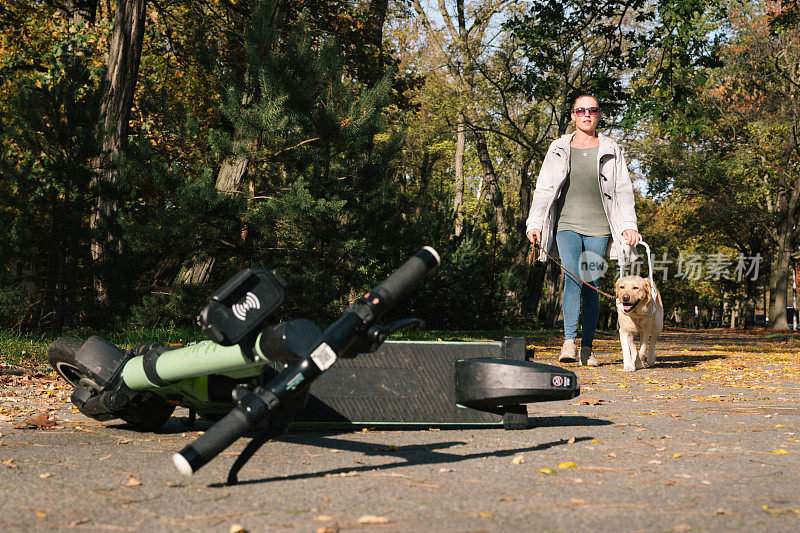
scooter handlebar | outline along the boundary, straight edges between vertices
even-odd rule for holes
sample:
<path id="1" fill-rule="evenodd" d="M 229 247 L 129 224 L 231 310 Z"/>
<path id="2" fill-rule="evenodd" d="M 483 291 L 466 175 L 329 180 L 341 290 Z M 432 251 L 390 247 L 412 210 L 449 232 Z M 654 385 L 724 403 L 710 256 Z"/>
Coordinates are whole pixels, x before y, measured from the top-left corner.
<path id="1" fill-rule="evenodd" d="M 318 363 L 311 363 L 311 358 L 301 358 L 282 372 L 267 386 L 268 390 L 257 394 L 251 391 L 238 399 L 238 405 L 193 442 L 183 448 L 180 452 L 173 455 L 173 462 L 180 473 L 189 476 L 203 466 L 249 430 L 268 416 L 269 412 L 278 406 L 281 398 L 287 396 L 292 384 L 295 380 L 286 381 L 286 373 L 303 375 L 310 383 L 328 367 L 317 367 Z M 421 278 L 440 264 L 440 257 L 432 247 L 425 247 L 408 260 L 384 281 L 365 296 L 374 312 L 373 319 L 378 317 L 406 296 Z M 351 338 L 359 328 L 348 328 L 342 334 L 342 347 L 350 345 Z"/>
<path id="2" fill-rule="evenodd" d="M 250 429 L 250 423 L 240 408 L 236 407 L 224 417 L 210 427 L 207 431 L 177 453 L 172 456 L 173 463 L 181 474 L 190 476 L 243 435 Z"/>
<path id="3" fill-rule="evenodd" d="M 426 246 L 409 259 L 380 284 L 367 294 L 367 298 L 377 296 L 383 300 L 382 307 L 387 310 L 406 297 L 416 283 L 422 279 L 427 273 L 440 265 L 441 261 L 439 254 L 431 246 Z"/>

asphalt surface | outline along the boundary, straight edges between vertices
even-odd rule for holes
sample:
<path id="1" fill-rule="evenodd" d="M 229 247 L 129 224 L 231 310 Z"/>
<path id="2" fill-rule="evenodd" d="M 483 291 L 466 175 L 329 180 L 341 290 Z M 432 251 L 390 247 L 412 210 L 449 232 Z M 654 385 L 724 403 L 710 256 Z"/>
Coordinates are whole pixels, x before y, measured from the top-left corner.
<path id="1" fill-rule="evenodd" d="M 379 531 L 574 531 L 588 528 L 601 531 L 800 531 L 800 370 L 798 342 L 719 333 L 665 332 L 656 368 L 623 374 L 618 339 L 598 340 L 599 368 L 589 369 L 569 365 L 583 381 L 582 395 L 570 401 L 530 404 L 528 430 L 483 429 L 479 428 L 392 430 L 368 427 L 338 432 L 292 431 L 263 447 L 241 472 L 239 486 L 224 485 L 227 470 L 248 439 L 243 439 L 189 479 L 179 476 L 169 456 L 194 439 L 208 424 L 186 427 L 186 412 L 178 411 L 160 434 L 133 432 L 124 423 L 92 421 L 75 412 L 67 401 L 70 391 L 48 377 L 5 376 L 0 386 L 0 523 L 3 531 L 78 529 L 94 531 L 234 531 L 338 531 L 364 529 Z M 28 418 L 47 413 L 56 426 L 46 429 L 12 429 Z M 555 364 L 558 342 L 534 345 L 537 361 Z"/>

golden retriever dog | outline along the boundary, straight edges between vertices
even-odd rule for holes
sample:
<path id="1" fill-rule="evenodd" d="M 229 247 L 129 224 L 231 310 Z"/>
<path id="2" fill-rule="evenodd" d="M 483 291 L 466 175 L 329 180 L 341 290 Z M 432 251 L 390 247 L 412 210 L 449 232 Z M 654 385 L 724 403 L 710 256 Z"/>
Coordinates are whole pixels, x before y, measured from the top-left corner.
<path id="1" fill-rule="evenodd" d="M 656 341 L 663 328 L 664 316 L 664 310 L 660 294 L 649 279 L 638 276 L 627 276 L 619 279 L 615 285 L 616 302 L 618 313 L 618 323 L 623 356 L 624 371 L 634 371 L 648 366 L 652 367 L 655 363 L 655 351 Z M 637 353 L 634 341 L 634 334 L 638 334 L 640 339 L 640 346 Z"/>

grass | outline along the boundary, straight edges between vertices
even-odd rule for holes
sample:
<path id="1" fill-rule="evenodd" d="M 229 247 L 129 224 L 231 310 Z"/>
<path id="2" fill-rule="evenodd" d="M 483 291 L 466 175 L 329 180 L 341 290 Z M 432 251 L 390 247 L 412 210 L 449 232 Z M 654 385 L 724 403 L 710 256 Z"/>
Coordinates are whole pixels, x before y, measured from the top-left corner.
<path id="1" fill-rule="evenodd" d="M 404 330 L 391 335 L 391 340 L 450 341 L 500 341 L 507 336 L 525 337 L 529 343 L 557 339 L 563 334 L 561 329 L 515 329 L 511 330 Z M 92 335 L 96 334 L 117 345 L 125 348 L 154 340 L 169 343 L 183 344 L 206 339 L 200 327 L 175 329 L 161 328 L 124 330 L 109 332 L 100 332 L 81 330 L 65 332 L 62 336 L 70 336 L 85 339 Z M 0 364 L 21 367 L 34 367 L 47 365 L 47 348 L 56 337 L 55 335 L 21 335 L 0 331 Z M 798 333 L 762 332 L 764 340 L 781 341 L 798 338 Z M 596 332 L 599 339 L 615 338 L 618 332 L 609 330 Z"/>
<path id="2" fill-rule="evenodd" d="M 48 364 L 47 355 L 47 347 L 59 336 L 53 335 L 21 335 L 0 331 L 0 364 L 21 367 L 35 367 Z M 153 340 L 169 343 L 184 343 L 206 339 L 199 328 L 175 329 L 160 328 L 154 329 L 147 329 L 141 328 L 128 331 L 110 332 L 95 332 L 86 330 L 70 331 L 65 332 L 60 336 L 81 338 L 85 339 L 96 334 L 121 347 L 129 347 Z"/>
<path id="3" fill-rule="evenodd" d="M 154 340 L 169 343 L 183 344 L 207 339 L 199 328 L 172 329 L 164 328 L 143 329 L 109 332 L 98 332 L 86 330 L 69 331 L 61 335 L 85 339 L 92 335 L 99 335 L 115 345 L 125 348 Z M 500 341 L 506 336 L 521 336 L 533 341 L 548 339 L 561 334 L 559 330 L 518 330 L 473 330 L 469 331 L 437 330 L 415 330 L 396 332 L 390 339 L 395 340 L 446 341 Z M 21 367 L 34 367 L 47 365 L 47 348 L 57 336 L 53 335 L 20 335 L 0 331 L 0 364 Z"/>

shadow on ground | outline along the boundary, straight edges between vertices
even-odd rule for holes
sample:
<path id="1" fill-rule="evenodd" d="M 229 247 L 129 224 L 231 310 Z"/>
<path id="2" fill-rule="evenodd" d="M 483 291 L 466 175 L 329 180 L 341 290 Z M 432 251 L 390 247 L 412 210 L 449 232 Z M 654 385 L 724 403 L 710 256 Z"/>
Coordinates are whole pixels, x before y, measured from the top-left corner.
<path id="1" fill-rule="evenodd" d="M 278 476 L 240 481 L 239 485 L 259 484 L 280 481 L 298 480 L 332 476 L 353 476 L 363 472 L 381 472 L 397 468 L 419 465 L 453 464 L 474 459 L 493 457 L 507 457 L 526 452 L 536 452 L 565 445 L 570 443 L 566 438 L 533 446 L 518 447 L 513 449 L 465 454 L 444 452 L 440 450 L 469 445 L 469 441 L 450 441 L 421 445 L 394 446 L 340 439 L 327 436 L 316 435 L 299 439 L 295 436 L 284 436 L 278 440 L 288 442 L 344 451 L 362 453 L 367 456 L 385 456 L 394 457 L 402 460 L 380 465 L 365 465 L 354 468 L 347 467 L 285 476 Z M 591 441 L 594 436 L 583 436 L 571 442 Z M 208 486 L 214 488 L 225 487 L 226 483 L 215 483 Z"/>

